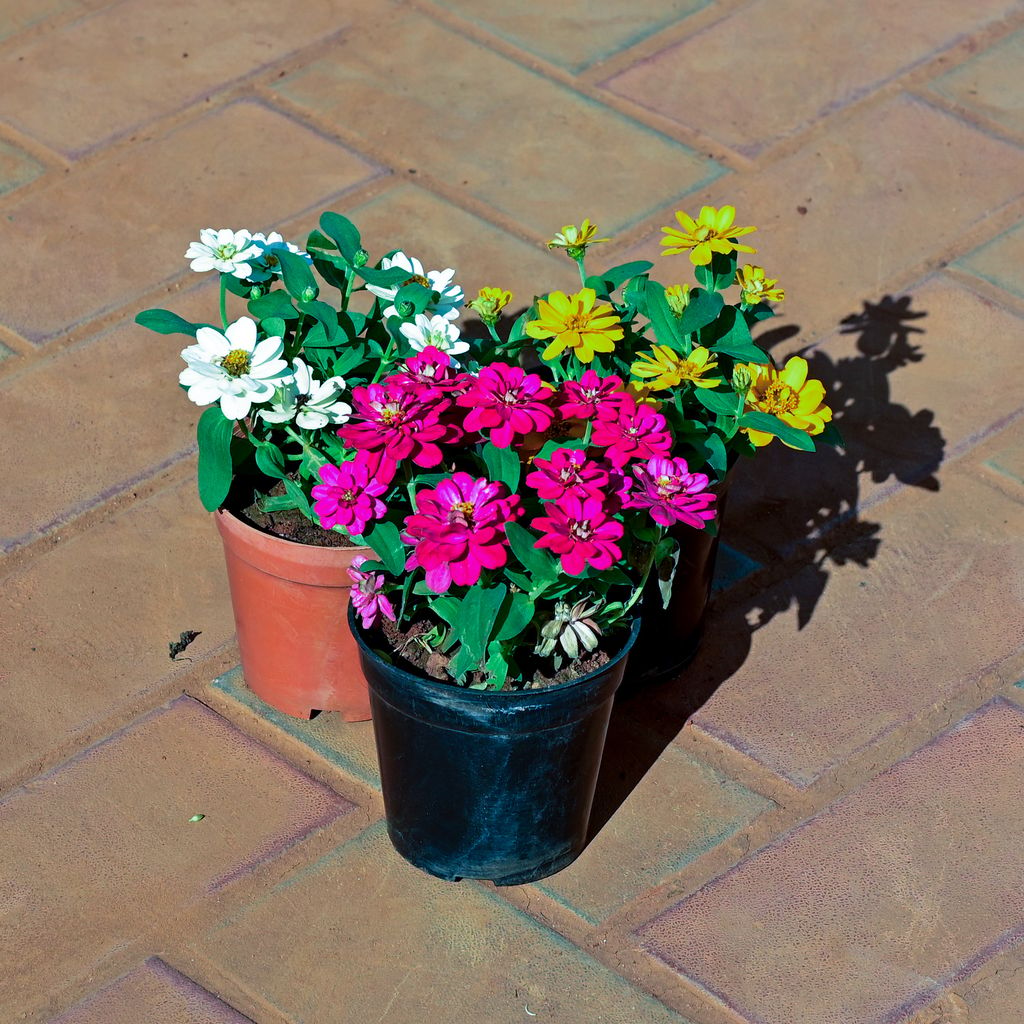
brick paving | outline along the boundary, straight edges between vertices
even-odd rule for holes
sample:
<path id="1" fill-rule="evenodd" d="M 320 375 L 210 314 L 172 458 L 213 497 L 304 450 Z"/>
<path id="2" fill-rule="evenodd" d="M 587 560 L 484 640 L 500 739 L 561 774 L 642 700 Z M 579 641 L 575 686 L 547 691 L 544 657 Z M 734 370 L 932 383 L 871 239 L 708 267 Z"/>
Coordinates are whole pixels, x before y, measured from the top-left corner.
<path id="1" fill-rule="evenodd" d="M 1024 721 L 1024 402 L 1017 375 L 1024 325 L 1024 2 L 815 4 L 808 0 L 639 0 L 634 5 L 444 0 L 161 4 L 150 0 L 7 0 L 0 13 L 0 208 L 7 284 L 0 308 L 0 361 L 5 499 L 0 505 L 0 1020 L 33 1024 L 319 1024 L 446 1020 L 733 1024 L 1020 1024 L 1024 1002 L 1024 903 L 1020 898 Z M 201 227 L 231 225 L 304 237 L 322 208 L 347 212 L 380 247 L 394 241 L 458 271 L 466 292 L 498 282 L 522 296 L 572 285 L 574 268 L 540 243 L 565 222 L 589 216 L 614 237 L 606 259 L 651 258 L 674 209 L 729 202 L 758 227 L 759 260 L 781 278 L 789 297 L 765 337 L 777 355 L 803 351 L 832 394 L 849 450 L 810 457 L 774 446 L 735 481 L 709 632 L 696 662 L 676 681 L 619 697 L 588 848 L 572 867 L 529 887 L 442 883 L 407 866 L 386 843 L 370 724 L 290 720 L 263 707 L 241 681 L 219 543 L 195 493 L 195 409 L 175 389 L 179 343 L 134 326 L 136 311 L 155 304 L 203 319 L 216 297 L 180 256 Z M 187 628 L 202 631 L 183 661 L 169 662 L 166 645 Z"/>

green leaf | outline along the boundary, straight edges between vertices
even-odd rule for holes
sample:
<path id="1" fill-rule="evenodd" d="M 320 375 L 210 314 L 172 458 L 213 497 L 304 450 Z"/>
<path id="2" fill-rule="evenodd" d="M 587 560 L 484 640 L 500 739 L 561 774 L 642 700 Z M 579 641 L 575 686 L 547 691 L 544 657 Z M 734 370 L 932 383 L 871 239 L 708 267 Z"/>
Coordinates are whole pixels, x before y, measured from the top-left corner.
<path id="1" fill-rule="evenodd" d="M 706 408 L 717 415 L 734 417 L 738 415 L 742 406 L 742 399 L 733 391 L 720 391 L 704 388 L 694 388 L 694 396 Z"/>
<path id="2" fill-rule="evenodd" d="M 162 309 L 150 309 L 138 313 L 135 318 L 135 322 L 141 326 L 160 334 L 181 334 L 194 337 L 198 328 L 205 325 L 192 323 L 169 311 Z"/>
<path id="3" fill-rule="evenodd" d="M 222 504 L 230 489 L 232 478 L 231 439 L 235 422 L 226 418 L 217 404 L 206 409 L 199 419 L 197 429 L 198 453 L 198 486 L 200 499 L 206 511 L 215 511 Z"/>
<path id="4" fill-rule="evenodd" d="M 753 344 L 749 328 L 744 317 L 732 306 L 726 308 L 720 319 L 728 329 L 709 346 L 710 350 L 716 353 L 725 355 L 742 362 L 764 363 L 768 361 L 768 355 Z M 731 315 L 732 323 L 727 323 Z"/>
<path id="5" fill-rule="evenodd" d="M 646 274 L 642 274 L 629 281 L 623 293 L 623 301 L 627 307 L 635 310 L 649 319 L 646 292 L 649 279 Z"/>
<path id="6" fill-rule="evenodd" d="M 284 479 L 287 475 L 287 469 L 284 456 L 278 447 L 270 443 L 263 443 L 256 448 L 255 459 L 260 470 L 266 475 L 275 479 Z"/>
<path id="7" fill-rule="evenodd" d="M 825 424 L 823 432 L 815 436 L 815 440 L 827 444 L 839 447 L 846 447 L 845 442 L 838 428 L 834 422 L 829 422 Z"/>
<path id="8" fill-rule="evenodd" d="M 475 665 L 483 659 L 500 609 L 504 601 L 507 591 L 506 585 L 502 583 L 490 588 L 472 588 L 463 600 L 457 628 L 463 648 L 468 649 Z"/>
<path id="9" fill-rule="evenodd" d="M 309 264 L 305 258 L 282 248 L 276 251 L 281 267 L 284 285 L 288 292 L 293 298 L 305 301 L 312 301 L 319 293 L 319 288 Z"/>
<path id="10" fill-rule="evenodd" d="M 201 813 L 197 813 L 193 815 L 188 819 L 188 823 L 196 823 L 201 821 L 205 818 L 205 814 Z"/>
<path id="11" fill-rule="evenodd" d="M 397 309 L 401 309 L 401 304 L 407 302 L 413 306 L 413 313 L 409 314 L 409 318 L 424 311 L 432 300 L 432 291 L 417 282 L 405 285 L 398 290 L 393 303 Z"/>
<path id="12" fill-rule="evenodd" d="M 653 327 L 658 343 L 684 355 L 689 355 L 691 347 L 684 335 L 678 328 L 679 321 L 673 315 L 665 297 L 665 288 L 656 281 L 647 281 L 646 297 L 648 316 Z"/>
<path id="13" fill-rule="evenodd" d="M 338 249 L 349 262 L 353 260 L 356 254 L 362 248 L 360 233 L 353 223 L 343 216 L 337 213 L 327 211 L 321 215 L 319 223 L 321 228 L 337 245 Z"/>
<path id="14" fill-rule="evenodd" d="M 390 288 L 400 284 L 409 278 L 409 272 L 400 267 L 394 267 L 384 270 L 367 266 L 360 268 L 356 268 L 356 273 L 368 283 L 382 287 Z"/>
<path id="15" fill-rule="evenodd" d="M 506 524 L 505 531 L 514 555 L 532 577 L 534 585 L 555 580 L 559 574 L 559 566 L 555 559 L 545 550 L 534 547 L 535 537 L 531 532 L 517 523 L 511 522 Z"/>
<path id="16" fill-rule="evenodd" d="M 267 337 L 274 337 L 283 338 L 287 325 L 284 319 L 277 317 L 268 317 L 261 320 L 260 325 Z"/>
<path id="17" fill-rule="evenodd" d="M 386 522 L 378 522 L 372 531 L 365 535 L 366 542 L 376 553 L 391 575 L 398 577 L 404 573 L 405 569 L 406 556 L 399 529 L 394 524 Z"/>
<path id="18" fill-rule="evenodd" d="M 259 505 L 260 509 L 265 512 L 284 511 L 294 510 L 301 507 L 300 503 L 296 502 L 294 498 L 286 494 L 269 497 L 266 497 L 260 500 Z"/>
<path id="19" fill-rule="evenodd" d="M 249 300 L 248 310 L 251 315 L 258 320 L 262 320 L 266 318 L 278 318 L 286 320 L 297 319 L 300 315 L 293 305 L 287 292 L 282 289 L 274 289 L 256 299 Z"/>
<path id="20" fill-rule="evenodd" d="M 333 241 L 320 231 L 314 229 L 307 237 L 307 241 L 306 246 L 307 250 L 312 249 L 337 249 L 337 245 Z"/>
<path id="21" fill-rule="evenodd" d="M 642 260 L 631 262 L 613 267 L 599 275 L 602 280 L 611 285 L 611 290 L 631 279 L 645 273 L 653 268 L 654 264 L 650 261 Z"/>
<path id="22" fill-rule="evenodd" d="M 771 434 L 795 448 L 806 451 L 815 451 L 814 440 L 804 431 L 790 426 L 774 415 L 755 410 L 745 413 L 739 420 L 739 428 L 748 428 Z"/>
<path id="23" fill-rule="evenodd" d="M 315 301 L 300 302 L 299 307 L 304 313 L 315 318 L 324 328 L 326 336 L 332 343 L 336 341 L 340 332 L 337 311 L 326 302 Z"/>
<path id="24" fill-rule="evenodd" d="M 535 603 L 527 593 L 510 593 L 504 603 L 497 621 L 497 630 L 494 638 L 499 641 L 516 637 L 533 620 L 535 609 Z"/>
<path id="25" fill-rule="evenodd" d="M 458 626 L 461 606 L 461 601 L 449 594 L 435 596 L 428 603 L 432 611 L 445 622 L 454 627 Z"/>
<path id="26" fill-rule="evenodd" d="M 511 493 L 515 493 L 519 483 L 521 466 L 519 458 L 515 451 L 510 448 L 499 448 L 489 441 L 483 447 L 481 454 L 488 470 L 489 479 L 493 481 L 499 481 L 505 484 Z"/>
<path id="27" fill-rule="evenodd" d="M 330 372 L 330 376 L 340 376 L 344 377 L 360 363 L 364 357 L 364 352 L 358 347 L 350 347 L 343 350 L 342 354 L 336 359 L 331 367 Z"/>
<path id="28" fill-rule="evenodd" d="M 288 496 L 295 502 L 294 507 L 301 511 L 314 522 L 318 522 L 313 513 L 308 499 L 299 484 L 293 480 L 286 478 L 282 480 Z"/>
<path id="29" fill-rule="evenodd" d="M 678 330 L 684 334 L 694 333 L 715 320 L 718 316 L 723 307 L 724 303 L 722 296 L 713 291 L 695 290 L 690 293 L 690 300 L 678 322 Z"/>
<path id="30" fill-rule="evenodd" d="M 529 340 L 529 336 L 525 334 L 525 326 L 533 317 L 534 309 L 531 305 L 530 309 L 525 310 L 514 322 L 508 336 L 510 343 L 526 340 Z"/>
<path id="31" fill-rule="evenodd" d="M 499 643 L 493 641 L 488 647 L 488 659 L 485 666 L 485 670 L 492 678 L 488 688 L 499 690 L 503 688 L 508 677 L 509 671 L 509 664 Z"/>

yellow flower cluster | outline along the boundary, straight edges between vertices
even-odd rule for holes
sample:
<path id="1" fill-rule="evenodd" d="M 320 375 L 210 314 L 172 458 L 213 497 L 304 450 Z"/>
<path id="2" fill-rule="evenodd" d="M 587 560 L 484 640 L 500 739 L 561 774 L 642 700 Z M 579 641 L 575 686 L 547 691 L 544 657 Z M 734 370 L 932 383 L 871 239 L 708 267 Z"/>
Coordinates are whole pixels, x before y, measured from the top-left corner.
<path id="1" fill-rule="evenodd" d="M 557 358 L 566 348 L 570 348 L 581 362 L 590 363 L 596 354 L 613 352 L 617 341 L 625 335 L 619 319 L 609 303 L 596 304 L 596 292 L 590 288 L 584 288 L 571 296 L 559 291 L 551 292 L 547 299 L 538 299 L 538 318 L 525 325 L 526 335 L 539 340 L 551 339 L 541 356 L 546 360 Z"/>
<path id="2" fill-rule="evenodd" d="M 775 415 L 785 423 L 812 436 L 822 433 L 826 425 L 832 418 L 832 410 L 824 404 L 825 388 L 821 381 L 808 379 L 808 363 L 802 357 L 792 356 L 781 371 L 771 365 L 747 364 L 745 368 L 751 381 L 746 397 L 746 409 L 759 411 Z M 744 428 L 755 447 L 765 446 L 773 440 L 774 435 L 750 428 Z"/>

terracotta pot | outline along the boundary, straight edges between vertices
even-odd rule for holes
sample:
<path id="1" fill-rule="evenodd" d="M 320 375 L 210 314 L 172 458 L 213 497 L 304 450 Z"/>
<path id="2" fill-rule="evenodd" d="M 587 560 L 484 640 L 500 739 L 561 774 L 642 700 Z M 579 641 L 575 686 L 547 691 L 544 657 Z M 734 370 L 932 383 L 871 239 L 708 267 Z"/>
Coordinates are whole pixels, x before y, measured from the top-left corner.
<path id="1" fill-rule="evenodd" d="M 370 718 L 369 696 L 357 649 L 346 622 L 351 581 L 346 570 L 359 554 L 373 557 L 367 547 L 318 547 L 292 542 L 257 530 L 223 509 L 213 514 L 223 542 L 243 672 L 246 684 L 265 702 L 285 714 L 308 719 L 314 711 L 339 711 L 346 721 L 364 721 Z"/>

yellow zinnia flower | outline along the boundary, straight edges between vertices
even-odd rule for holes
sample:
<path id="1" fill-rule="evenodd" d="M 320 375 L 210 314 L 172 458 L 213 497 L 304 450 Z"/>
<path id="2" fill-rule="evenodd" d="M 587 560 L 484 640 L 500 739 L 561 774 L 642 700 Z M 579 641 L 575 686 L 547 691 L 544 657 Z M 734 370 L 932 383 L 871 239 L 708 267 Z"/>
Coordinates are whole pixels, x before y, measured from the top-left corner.
<path id="1" fill-rule="evenodd" d="M 747 364 L 746 368 L 751 376 L 751 385 L 746 397 L 746 410 L 755 410 L 775 415 L 787 424 L 813 436 L 821 433 L 832 418 L 832 410 L 824 404 L 825 388 L 820 381 L 807 379 L 808 365 L 805 359 L 793 355 L 781 371 L 770 365 Z M 760 447 L 769 444 L 775 435 L 749 428 L 744 428 L 754 446 Z"/>
<path id="2" fill-rule="evenodd" d="M 588 245 L 611 241 L 610 238 L 595 238 L 598 228 L 586 218 L 579 227 L 572 224 L 565 225 L 547 244 L 548 249 L 563 248 L 570 251 L 571 256 L 575 250 L 582 254 Z"/>
<path id="3" fill-rule="evenodd" d="M 657 391 L 679 386 L 684 381 L 689 381 L 700 388 L 713 388 L 721 381 L 720 376 L 705 380 L 705 375 L 717 368 L 717 358 L 702 346 L 696 346 L 687 358 L 666 346 L 652 345 L 652 354 L 642 353 L 630 368 L 633 375 L 648 380 L 648 386 Z"/>
<path id="4" fill-rule="evenodd" d="M 479 314 L 482 321 L 486 324 L 494 324 L 498 319 L 502 310 L 508 305 L 512 298 L 512 292 L 496 287 L 484 287 L 479 290 L 477 298 L 467 304 Z"/>
<path id="5" fill-rule="evenodd" d="M 681 318 L 690 300 L 690 286 L 685 284 L 678 284 L 670 286 L 665 289 L 665 297 L 670 310 L 676 318 Z"/>
<path id="6" fill-rule="evenodd" d="M 666 237 L 661 240 L 664 255 L 678 254 L 688 250 L 693 264 L 703 266 L 711 262 L 713 252 L 727 254 L 735 251 L 755 254 L 755 249 L 731 240 L 755 231 L 756 227 L 734 227 L 735 207 L 725 206 L 719 209 L 704 205 L 696 221 L 681 210 L 674 214 L 683 231 L 673 227 L 662 227 Z"/>
<path id="7" fill-rule="evenodd" d="M 776 288 L 777 279 L 767 279 L 763 268 L 758 266 L 746 265 L 736 271 L 735 283 L 742 289 L 742 302 L 748 306 L 755 306 L 764 301 L 781 302 L 785 297 L 784 289 Z"/>
<path id="8" fill-rule="evenodd" d="M 538 318 L 525 325 L 526 334 L 535 339 L 552 339 L 542 354 L 542 359 L 549 360 L 557 357 L 567 348 L 572 348 L 580 362 L 590 363 L 596 353 L 614 351 L 616 341 L 621 340 L 624 334 L 618 317 L 608 303 L 595 306 L 596 293 L 593 289 L 585 288 L 570 296 L 558 291 L 552 292 L 547 299 L 538 299 Z"/>

